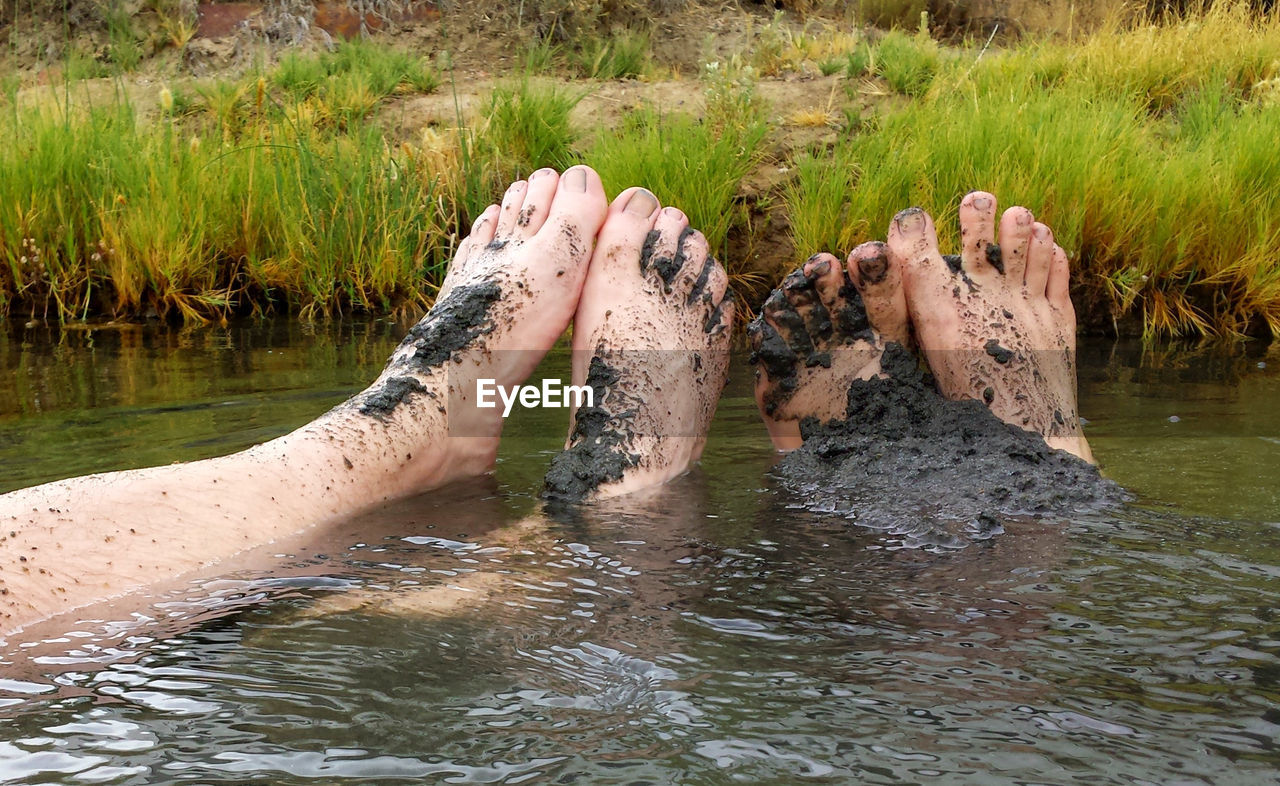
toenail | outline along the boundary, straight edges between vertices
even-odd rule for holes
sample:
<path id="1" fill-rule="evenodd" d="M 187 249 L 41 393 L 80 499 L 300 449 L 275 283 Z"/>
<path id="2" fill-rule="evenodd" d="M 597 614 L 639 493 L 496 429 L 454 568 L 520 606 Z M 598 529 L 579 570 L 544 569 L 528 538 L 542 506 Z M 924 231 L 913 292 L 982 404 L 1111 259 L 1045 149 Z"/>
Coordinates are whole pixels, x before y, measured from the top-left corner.
<path id="1" fill-rule="evenodd" d="M 830 262 L 824 258 L 823 260 L 814 265 L 809 271 L 809 274 L 816 277 L 826 276 L 830 270 Z"/>
<path id="2" fill-rule="evenodd" d="M 972 202 L 973 208 L 980 211 L 985 211 L 991 209 L 992 205 L 992 201 L 990 197 L 983 196 L 981 197 L 975 197 Z"/>
<path id="3" fill-rule="evenodd" d="M 1026 226 L 1032 223 L 1034 218 L 1029 210 L 1024 209 L 1019 211 L 1016 217 L 1016 223 L 1020 226 Z"/>
<path id="4" fill-rule="evenodd" d="M 857 259 L 861 283 L 866 284 L 878 284 L 883 282 L 887 276 L 888 270 L 888 261 L 886 255 L 882 253 L 878 253 L 872 256 Z"/>
<path id="5" fill-rule="evenodd" d="M 581 167 L 573 167 L 566 172 L 562 179 L 567 188 L 578 191 L 583 192 L 587 191 L 587 177 L 585 168 Z"/>
<path id="6" fill-rule="evenodd" d="M 908 232 L 916 232 L 922 230 L 924 226 L 924 211 L 918 207 L 912 207 L 898 213 L 893 219 L 901 231 Z"/>
<path id="7" fill-rule="evenodd" d="M 683 220 L 685 217 L 684 213 L 677 208 L 673 207 L 668 207 L 663 209 L 663 213 L 669 218 L 677 220 Z"/>
<path id="8" fill-rule="evenodd" d="M 550 174 L 554 172 L 554 170 L 550 168 L 543 168 L 536 171 L 529 176 L 529 180 L 532 180 L 536 178 Z"/>
<path id="9" fill-rule="evenodd" d="M 632 194 L 624 208 L 624 212 L 633 215 L 644 217 L 651 216 L 658 206 L 658 201 L 655 195 L 646 189 L 640 188 Z"/>

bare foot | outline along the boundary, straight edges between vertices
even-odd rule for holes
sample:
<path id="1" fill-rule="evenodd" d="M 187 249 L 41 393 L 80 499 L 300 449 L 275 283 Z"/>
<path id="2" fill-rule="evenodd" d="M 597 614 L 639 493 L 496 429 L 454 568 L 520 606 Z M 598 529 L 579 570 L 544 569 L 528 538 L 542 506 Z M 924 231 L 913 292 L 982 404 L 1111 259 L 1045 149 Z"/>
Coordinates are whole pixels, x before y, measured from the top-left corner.
<path id="1" fill-rule="evenodd" d="M 917 341 L 942 393 L 950 399 L 977 399 L 1005 422 L 1040 434 L 1048 444 L 1091 462 L 1093 458 L 1081 428 L 1077 411 L 1075 360 L 1075 314 L 1069 295 L 1069 267 L 1065 252 L 1054 243 L 1052 232 L 1022 206 L 1005 210 L 997 229 L 995 197 L 982 191 L 968 194 L 959 206 L 963 253 L 946 257 L 940 255 L 933 221 L 917 207 L 899 213 L 892 222 L 887 243 L 890 262 L 901 269 L 909 312 Z"/>
<path id="2" fill-rule="evenodd" d="M 734 302 L 727 294 L 728 275 L 710 255 L 706 239 L 689 225 L 686 215 L 674 208 L 659 209 L 658 199 L 644 189 L 629 189 L 614 201 L 601 231 L 573 325 L 573 385 L 588 385 L 594 392 L 594 405 L 576 411 L 565 450 L 554 459 L 546 480 L 548 497 L 574 499 L 610 497 L 662 483 L 685 471 L 701 455 L 709 426 L 726 379 Z"/>
<path id="3" fill-rule="evenodd" d="M 846 406 L 845 392 L 855 380 L 873 378 L 882 372 L 880 361 L 886 342 L 909 343 L 907 310 L 898 269 L 890 264 L 883 243 L 866 243 L 854 250 L 845 267 L 831 254 L 814 254 L 802 268 L 791 273 L 766 301 L 762 315 L 748 327 L 756 370 L 755 397 L 776 449 L 789 451 L 802 445 L 799 423 L 808 416 L 825 422 L 844 417 Z"/>
<path id="4" fill-rule="evenodd" d="M 367 390 L 290 434 L 230 456 L 190 463 L 73 478 L 0 496 L 0 636 L 56 614 L 147 587 L 157 587 L 240 552 L 371 507 L 486 471 L 493 464 L 502 423 L 501 410 L 475 407 L 475 380 L 484 376 L 507 388 L 523 381 L 567 327 L 585 280 L 594 240 L 609 207 L 598 175 L 586 167 L 573 167 L 561 175 L 545 169 L 510 187 L 501 206 L 491 206 L 478 220 L 457 254 L 435 308 L 409 332 L 380 376 Z"/>
<path id="5" fill-rule="evenodd" d="M 406 429 L 391 428 L 397 419 L 414 420 L 413 410 L 427 409 L 447 413 L 449 479 L 485 472 L 494 462 L 503 421 L 500 407 L 478 407 L 476 382 L 484 377 L 507 389 L 524 381 L 569 325 L 585 282 L 595 236 L 604 220 L 607 203 L 598 175 L 587 167 L 573 167 L 561 176 L 547 168 L 509 186 L 501 205 L 491 205 L 477 220 L 470 234 L 459 247 L 432 311 L 407 334 L 377 381 L 345 407 L 378 419 L 389 431 L 379 439 L 402 441 L 407 452 L 423 437 L 422 423 L 406 423 Z M 399 479 L 413 493 L 427 487 L 403 472 Z M 399 409 L 420 395 L 431 400 L 428 407 L 421 399 Z"/>

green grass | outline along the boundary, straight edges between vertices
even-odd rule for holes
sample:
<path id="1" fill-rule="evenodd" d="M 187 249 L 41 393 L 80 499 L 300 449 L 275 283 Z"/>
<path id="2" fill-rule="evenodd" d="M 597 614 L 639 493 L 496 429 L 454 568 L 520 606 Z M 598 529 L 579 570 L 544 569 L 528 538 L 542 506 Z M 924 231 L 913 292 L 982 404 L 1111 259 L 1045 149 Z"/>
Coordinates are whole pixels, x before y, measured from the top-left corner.
<path id="1" fill-rule="evenodd" d="M 887 34 L 875 47 L 874 62 L 875 72 L 896 92 L 915 97 L 923 95 L 930 87 L 942 61 L 941 50 L 937 43 L 926 35 L 909 36 L 896 30 Z M 853 69 L 853 58 L 849 69 Z"/>
<path id="2" fill-rule="evenodd" d="M 640 77 L 647 68 L 650 56 L 650 37 L 647 32 L 632 30 L 622 30 L 603 37 L 585 38 L 580 44 L 580 48 L 570 56 L 570 61 L 577 71 L 585 76 L 597 79 L 608 80 Z"/>
<path id="3" fill-rule="evenodd" d="M 417 143 L 391 144 L 379 126 L 364 121 L 379 90 L 391 84 L 352 67 L 327 78 L 323 100 L 317 90 L 280 104 L 271 97 L 267 80 L 210 83 L 201 87 L 201 108 L 178 114 L 178 96 L 163 123 L 140 125 L 130 104 L 116 101 L 100 107 L 10 107 L 0 114 L 0 132 L 16 141 L 0 151 L 0 313 L 21 305 L 46 318 L 75 319 L 98 314 L 134 315 L 150 311 L 184 321 L 215 319 L 250 310 L 284 309 L 308 315 L 347 310 L 385 312 L 405 303 L 428 303 L 465 228 L 509 181 L 545 165 L 562 169 L 577 160 L 568 116 L 580 96 L 528 81 L 495 87 L 481 115 L 483 122 Z"/>
<path id="4" fill-rule="evenodd" d="M 460 131 L 458 166 L 459 171 L 452 190 L 452 201 L 456 208 L 458 225 L 465 227 L 501 195 L 509 183 L 545 166 L 561 170 L 577 163 L 577 133 L 570 123 L 570 113 L 585 94 L 566 90 L 553 83 L 527 78 L 497 85 L 480 113 L 481 119 L 474 128 Z"/>
<path id="5" fill-rule="evenodd" d="M 298 99 L 318 94 L 323 97 L 350 103 L 352 93 L 366 93 L 376 102 L 400 89 L 421 93 L 432 93 L 439 85 L 439 78 L 426 60 L 404 51 L 368 40 L 353 39 L 338 45 L 334 51 L 315 54 L 289 52 L 283 55 L 271 75 L 272 84 Z"/>
<path id="6" fill-rule="evenodd" d="M 1004 205 L 1022 204 L 1032 208 L 1074 260 L 1076 288 L 1084 303 L 1140 316 L 1147 335 L 1240 333 L 1264 323 L 1280 336 L 1280 158 L 1273 152 L 1280 133 L 1280 103 L 1266 85 L 1280 73 L 1280 16 L 1258 19 L 1241 7 L 1219 6 L 1205 15 L 1169 26 L 1105 31 L 1079 46 L 1032 45 L 976 59 L 976 51 L 941 63 L 927 90 L 918 79 L 906 81 L 916 99 L 885 113 L 870 131 L 853 135 L 821 159 L 797 160 L 798 179 L 786 192 L 797 247 L 847 251 L 850 244 L 882 236 L 891 216 L 906 205 L 921 205 L 934 215 L 945 245 L 956 248 L 955 208 L 962 194 L 978 188 L 996 193 Z M 823 228 L 822 216 L 849 215 L 856 232 L 846 238 Z M 850 162 L 832 172 L 823 162 Z M 857 172 L 853 183 L 845 182 L 845 169 Z M 888 36 L 877 47 L 882 56 Z"/>
<path id="7" fill-rule="evenodd" d="M 318 315 L 348 309 L 378 311 L 429 300 L 456 242 L 510 181 L 546 165 L 560 169 L 581 161 L 598 168 L 611 194 L 639 184 L 686 212 L 726 263 L 739 291 L 757 288 L 784 261 L 753 256 L 753 240 L 775 215 L 788 227 L 798 259 L 820 249 L 843 253 L 864 240 L 881 238 L 893 213 L 913 203 L 933 212 L 946 245 L 955 248 L 955 207 L 964 192 L 981 188 L 1033 209 L 1072 256 L 1078 307 L 1086 321 L 1138 319 L 1149 335 L 1280 332 L 1280 72 L 1280 15 L 1258 16 L 1228 2 L 1183 21 L 1126 28 L 1115 24 L 1075 43 L 1032 42 L 1004 49 L 942 48 L 925 35 L 890 32 L 872 44 L 853 34 L 774 32 L 786 70 L 841 63 L 859 100 L 841 108 L 848 123 L 821 146 L 792 153 L 781 147 L 755 88 L 760 58 L 733 56 L 704 70 L 702 110 L 631 110 L 616 127 L 581 134 L 569 118 L 583 94 L 529 74 L 497 85 L 469 116 L 429 127 L 407 140 L 387 110 L 391 95 L 434 87 L 436 75 L 424 59 L 369 42 L 342 43 L 335 52 L 287 56 L 263 75 L 173 87 L 170 106 L 142 125 L 126 103 L 67 109 L 56 101 L 84 101 L 73 82 L 47 91 L 42 109 L 8 77 L 0 106 L 0 216 L 0 309 L 67 319 L 88 315 L 157 313 L 187 321 L 273 308 Z M 744 197 L 744 182 L 763 165 L 791 175 L 776 189 Z M 63 73 L 97 76 L 114 64 L 70 55 Z"/>
<path id="8" fill-rule="evenodd" d="M 652 191 L 664 205 L 677 206 L 688 215 L 691 225 L 703 231 L 713 252 L 725 261 L 732 280 L 742 288 L 749 288 L 753 271 L 749 263 L 726 256 L 729 231 L 743 220 L 743 208 L 735 202 L 744 178 L 759 166 L 765 153 L 763 144 L 769 130 L 764 107 L 751 91 L 749 83 L 741 83 L 720 73 L 710 78 L 704 119 L 685 114 L 664 114 L 648 107 L 628 114 L 620 128 L 600 135 L 584 160 L 598 171 L 611 197 L 629 186 L 641 185 Z"/>

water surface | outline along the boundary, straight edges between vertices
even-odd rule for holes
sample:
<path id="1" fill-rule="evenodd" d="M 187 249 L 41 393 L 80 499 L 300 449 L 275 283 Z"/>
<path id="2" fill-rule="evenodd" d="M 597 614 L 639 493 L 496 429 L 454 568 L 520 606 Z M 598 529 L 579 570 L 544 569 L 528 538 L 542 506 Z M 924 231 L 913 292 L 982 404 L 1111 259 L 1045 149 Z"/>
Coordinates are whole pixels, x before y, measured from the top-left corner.
<path id="1" fill-rule="evenodd" d="M 701 468 L 654 495 L 548 519 L 535 499 L 542 472 L 564 435 L 562 411 L 513 416 L 496 477 L 397 505 L 324 533 L 268 574 L 241 570 L 166 601 L 167 623 L 84 623 L 57 641 L 0 655 L 0 782 L 27 783 L 794 783 L 1275 783 L 1280 750 L 1280 355 L 1259 348 L 1154 350 L 1091 342 L 1081 352 L 1082 411 L 1106 473 L 1134 491 L 1138 501 L 1121 512 L 1069 521 L 1010 521 L 1003 536 L 960 551 L 930 553 L 794 508 L 767 478 L 773 457 L 749 398 L 750 371 L 737 363 Z M 284 433 L 345 398 L 374 376 L 404 327 L 387 321 L 313 326 L 282 322 L 183 331 L 126 327 L 56 334 L 10 326 L 0 339 L 0 491 L 86 472 L 218 455 Z"/>

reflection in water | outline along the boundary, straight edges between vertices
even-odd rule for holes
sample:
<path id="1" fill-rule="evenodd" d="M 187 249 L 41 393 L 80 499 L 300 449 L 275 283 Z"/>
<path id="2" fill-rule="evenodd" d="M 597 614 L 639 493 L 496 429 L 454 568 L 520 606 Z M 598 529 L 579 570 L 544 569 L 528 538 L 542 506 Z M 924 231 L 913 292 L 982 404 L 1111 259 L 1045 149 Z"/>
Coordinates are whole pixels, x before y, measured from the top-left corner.
<path id="1" fill-rule="evenodd" d="M 1071 522 L 1008 521 L 1001 536 L 949 554 L 930 554 L 832 518 L 794 510 L 766 479 L 772 456 L 749 403 L 749 373 L 738 365 L 701 469 L 652 494 L 582 509 L 542 511 L 535 499 L 541 470 L 563 437 L 562 413 L 530 413 L 510 424 L 497 477 L 383 509 L 277 548 L 269 574 L 250 564 L 165 602 L 182 623 L 100 624 L 6 657 L 0 677 L 0 782 L 149 783 L 190 779 L 199 783 L 468 782 L 922 782 L 1263 783 L 1275 779 L 1280 696 L 1280 566 L 1275 446 L 1278 359 L 1207 354 L 1160 357 L 1108 347 L 1082 355 L 1084 411 L 1107 472 L 1142 494 L 1142 506 Z M 116 464 L 208 455 L 260 439 L 311 417 L 374 373 L 395 340 L 391 329 L 352 326 L 309 334 L 274 326 L 177 339 L 144 333 L 41 350 L 0 343 L 14 388 L 0 392 L 1 461 L 33 480 Z M 116 455 L 78 456 L 84 439 L 98 439 Z M 72 369 L 93 354 L 92 385 Z"/>

